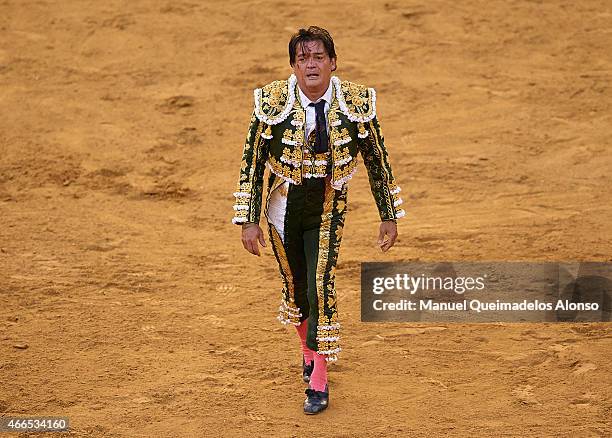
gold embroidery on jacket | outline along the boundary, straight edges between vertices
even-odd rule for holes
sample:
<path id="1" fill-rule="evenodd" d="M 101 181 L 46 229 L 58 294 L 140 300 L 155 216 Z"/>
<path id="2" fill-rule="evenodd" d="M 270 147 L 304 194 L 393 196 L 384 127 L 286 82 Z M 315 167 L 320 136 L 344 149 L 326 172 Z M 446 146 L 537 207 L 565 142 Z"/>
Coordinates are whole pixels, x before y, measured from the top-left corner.
<path id="1" fill-rule="evenodd" d="M 283 112 L 287 101 L 288 91 L 287 85 L 288 81 L 284 80 L 278 80 L 280 81 L 275 81 L 265 86 L 262 91 L 261 104 L 262 111 L 270 117 L 273 117 Z"/>
<path id="2" fill-rule="evenodd" d="M 358 159 L 354 158 L 347 164 L 343 166 L 334 166 L 333 172 L 334 180 L 340 180 L 343 178 L 347 177 L 352 174 L 357 165 Z"/>
<path id="3" fill-rule="evenodd" d="M 349 148 L 347 147 L 339 148 L 341 147 L 337 147 L 333 149 L 333 157 L 335 166 L 341 166 L 344 161 L 351 161 L 352 159 Z"/>
<path id="4" fill-rule="evenodd" d="M 374 111 L 374 106 L 372 96 L 367 87 L 347 81 L 343 81 L 341 84 L 341 88 L 345 103 L 349 113 L 365 118 L 371 117 Z"/>
<path id="5" fill-rule="evenodd" d="M 273 172 L 277 175 L 288 181 L 299 184 L 301 180 L 301 168 L 295 168 L 295 169 L 276 160 L 273 156 L 269 156 L 268 161 L 270 167 Z"/>
<path id="6" fill-rule="evenodd" d="M 291 149 L 287 147 L 283 149 L 282 157 L 280 158 L 281 162 L 290 164 L 294 167 L 300 167 L 301 159 L 302 161 L 302 156 L 301 149 L 297 148 Z"/>
<path id="7" fill-rule="evenodd" d="M 347 128 L 343 128 L 339 129 L 338 128 L 330 130 L 330 142 L 332 146 L 340 146 L 349 142 L 353 139 L 350 136 Z"/>
<path id="8" fill-rule="evenodd" d="M 294 136 L 294 131 L 290 129 L 285 129 L 284 133 L 283 134 L 282 143 L 290 145 L 295 145 L 295 142 L 293 138 Z"/>

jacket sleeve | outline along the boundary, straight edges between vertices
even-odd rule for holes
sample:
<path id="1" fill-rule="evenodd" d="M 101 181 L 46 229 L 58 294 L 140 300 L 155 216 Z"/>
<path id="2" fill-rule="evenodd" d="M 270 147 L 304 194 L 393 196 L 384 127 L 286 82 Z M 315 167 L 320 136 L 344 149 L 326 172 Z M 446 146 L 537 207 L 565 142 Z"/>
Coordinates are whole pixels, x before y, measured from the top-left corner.
<path id="1" fill-rule="evenodd" d="M 266 124 L 260 121 L 253 112 L 244 146 L 239 179 L 236 190 L 233 194 L 235 198 L 234 213 L 232 223 L 239 225 L 249 222 L 254 223 L 259 223 L 261 208 L 265 164 L 268 157 L 269 143 L 265 138 L 264 129 L 266 129 Z"/>
<path id="2" fill-rule="evenodd" d="M 403 202 L 399 195 L 401 188 L 396 185 L 388 160 L 388 156 L 384 144 L 384 140 L 380 126 L 376 116 L 374 118 L 360 126 L 358 146 L 368 173 L 371 190 L 377 206 L 381 220 L 395 220 L 404 216 L 406 212 L 399 207 Z"/>

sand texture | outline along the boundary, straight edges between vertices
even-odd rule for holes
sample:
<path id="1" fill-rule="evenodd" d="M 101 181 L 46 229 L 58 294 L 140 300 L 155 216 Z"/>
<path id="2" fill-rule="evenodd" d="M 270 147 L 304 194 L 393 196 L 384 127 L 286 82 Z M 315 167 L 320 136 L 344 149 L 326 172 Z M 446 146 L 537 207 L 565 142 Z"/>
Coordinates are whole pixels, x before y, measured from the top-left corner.
<path id="1" fill-rule="evenodd" d="M 612 327 L 608 324 L 368 324 L 360 322 L 360 263 L 365 261 L 454 260 L 612 261 L 612 3 L 608 1 L 396 1 L 377 2 L 0 0 L 0 412 L 4 415 L 55 415 L 71 417 L 70 437 L 318 436 L 348 437 L 608 437 L 612 428 Z M 239 227 L 231 224 L 233 197 L 252 104 L 252 89 L 291 74 L 285 47 L 293 30 L 311 23 L 328 28 L 335 38 L 340 78 L 376 87 L 378 111 L 395 177 L 402 188 L 407 216 L 399 221 L 399 243 L 385 255 L 377 249 L 378 216 L 362 163 L 350 184 L 348 213 L 336 276 L 343 347 L 339 362 L 330 367 L 330 408 L 320 416 L 306 417 L 302 411 L 301 357 L 296 333 L 275 321 L 282 283 L 269 243 L 259 259 L 242 249 Z"/>

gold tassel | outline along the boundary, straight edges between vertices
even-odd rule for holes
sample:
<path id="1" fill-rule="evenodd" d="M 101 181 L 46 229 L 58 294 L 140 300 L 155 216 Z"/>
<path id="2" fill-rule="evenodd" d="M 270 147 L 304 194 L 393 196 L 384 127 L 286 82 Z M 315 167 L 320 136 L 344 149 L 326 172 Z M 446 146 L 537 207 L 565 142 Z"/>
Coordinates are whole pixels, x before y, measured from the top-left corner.
<path id="1" fill-rule="evenodd" d="M 359 130 L 358 137 L 361 138 L 365 138 L 367 135 L 364 125 L 361 121 L 359 124 L 358 122 L 358 132 Z"/>
<path id="2" fill-rule="evenodd" d="M 264 133 L 264 137 L 268 139 L 270 139 L 272 138 L 272 134 L 271 127 L 272 126 L 268 125 Z"/>

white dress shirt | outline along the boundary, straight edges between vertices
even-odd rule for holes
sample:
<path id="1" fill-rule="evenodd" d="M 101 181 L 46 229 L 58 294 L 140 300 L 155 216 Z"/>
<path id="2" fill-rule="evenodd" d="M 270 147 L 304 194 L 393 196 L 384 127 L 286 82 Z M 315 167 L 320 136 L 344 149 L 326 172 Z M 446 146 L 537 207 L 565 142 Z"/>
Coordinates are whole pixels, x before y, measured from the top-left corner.
<path id="1" fill-rule="evenodd" d="M 331 104 L 333 88 L 331 80 L 326 92 L 320 98 L 315 101 L 311 101 L 302 91 L 298 85 L 298 92 L 301 104 L 305 111 L 305 139 L 308 139 L 309 134 L 316 127 L 316 112 L 314 106 L 310 106 L 310 103 L 318 103 L 322 98 L 325 102 L 324 111 L 326 118 Z M 329 124 L 326 123 L 328 132 L 329 132 Z"/>

